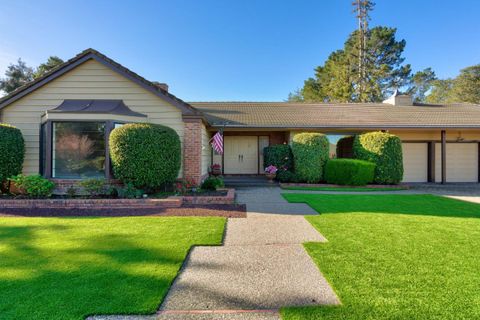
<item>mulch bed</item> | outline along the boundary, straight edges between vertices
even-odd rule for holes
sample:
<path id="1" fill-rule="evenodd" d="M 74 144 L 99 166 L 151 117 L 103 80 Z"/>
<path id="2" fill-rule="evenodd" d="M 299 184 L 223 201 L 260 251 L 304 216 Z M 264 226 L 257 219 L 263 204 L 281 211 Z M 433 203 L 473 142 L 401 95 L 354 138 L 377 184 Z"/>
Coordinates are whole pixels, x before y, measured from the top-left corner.
<path id="1" fill-rule="evenodd" d="M 112 217 L 135 216 L 214 216 L 232 218 L 246 218 L 246 205 L 241 204 L 233 205 L 225 205 L 215 204 L 213 205 L 185 205 L 179 208 L 157 208 L 135 209 L 122 208 L 102 209 L 71 209 L 55 208 L 51 209 L 47 208 L 28 209 L 20 208 L 0 208 L 0 216 L 21 217 L 76 217 L 89 216 Z"/>

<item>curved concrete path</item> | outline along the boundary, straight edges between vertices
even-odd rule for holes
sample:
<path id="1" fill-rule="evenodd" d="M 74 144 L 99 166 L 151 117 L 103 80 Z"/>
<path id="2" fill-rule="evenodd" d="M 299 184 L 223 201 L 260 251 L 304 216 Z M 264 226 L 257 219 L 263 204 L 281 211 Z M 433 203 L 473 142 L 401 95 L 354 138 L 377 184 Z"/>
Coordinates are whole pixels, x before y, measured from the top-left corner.
<path id="1" fill-rule="evenodd" d="M 210 310 L 212 315 L 224 317 L 220 319 L 279 319 L 278 311 L 281 307 L 329 304 L 338 304 L 339 300 L 330 286 L 304 249 L 302 243 L 312 241 L 323 242 L 327 240 L 313 228 L 301 215 L 308 214 L 317 214 L 314 210 L 303 204 L 292 204 L 283 199 L 278 188 L 252 188 L 238 191 L 237 198 L 238 202 L 247 204 L 247 219 L 228 219 L 224 245 L 220 247 L 195 247 L 189 256 L 182 271 L 175 281 L 159 311 L 160 315 L 175 311 L 184 315 L 186 320 L 193 315 Z"/>
<path id="2" fill-rule="evenodd" d="M 194 247 L 187 258 L 182 269 L 174 282 L 156 315 L 144 317 L 92 317 L 92 319 L 125 320 L 169 319 L 192 319 L 269 320 L 280 319 L 279 309 L 286 306 L 327 305 L 340 303 L 335 293 L 305 250 L 302 244 L 309 241 L 325 242 L 325 238 L 304 219 L 303 215 L 318 214 L 306 204 L 289 203 L 282 197 L 280 188 L 253 188 L 238 191 L 237 198 L 238 202 L 247 204 L 247 218 L 228 219 L 223 246 Z"/>

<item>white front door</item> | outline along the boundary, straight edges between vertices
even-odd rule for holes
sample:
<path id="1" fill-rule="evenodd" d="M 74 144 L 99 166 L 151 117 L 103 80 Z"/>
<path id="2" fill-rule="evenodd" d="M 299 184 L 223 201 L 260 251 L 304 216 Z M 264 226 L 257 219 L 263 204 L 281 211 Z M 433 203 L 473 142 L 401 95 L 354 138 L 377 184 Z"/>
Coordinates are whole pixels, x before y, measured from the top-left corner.
<path id="1" fill-rule="evenodd" d="M 258 174 L 258 136 L 224 136 L 224 174 Z"/>

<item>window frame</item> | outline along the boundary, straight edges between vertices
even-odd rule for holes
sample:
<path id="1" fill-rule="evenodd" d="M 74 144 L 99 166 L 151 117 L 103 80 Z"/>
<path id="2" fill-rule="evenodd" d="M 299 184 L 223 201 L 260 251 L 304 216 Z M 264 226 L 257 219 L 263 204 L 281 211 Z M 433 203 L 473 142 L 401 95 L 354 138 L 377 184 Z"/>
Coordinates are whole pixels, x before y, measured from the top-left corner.
<path id="1" fill-rule="evenodd" d="M 131 122 L 114 120 L 96 119 L 53 119 L 51 120 L 47 120 L 41 124 L 40 135 L 40 145 L 39 154 L 40 152 L 39 163 L 40 173 L 46 178 L 50 179 L 65 180 L 81 180 L 81 178 L 61 178 L 53 177 L 53 133 L 54 123 L 63 122 L 88 122 L 103 123 L 105 126 L 104 140 L 105 138 L 105 150 L 104 177 L 108 180 L 113 179 L 113 175 L 110 154 L 109 137 L 116 124 L 120 124 L 135 123 Z"/>

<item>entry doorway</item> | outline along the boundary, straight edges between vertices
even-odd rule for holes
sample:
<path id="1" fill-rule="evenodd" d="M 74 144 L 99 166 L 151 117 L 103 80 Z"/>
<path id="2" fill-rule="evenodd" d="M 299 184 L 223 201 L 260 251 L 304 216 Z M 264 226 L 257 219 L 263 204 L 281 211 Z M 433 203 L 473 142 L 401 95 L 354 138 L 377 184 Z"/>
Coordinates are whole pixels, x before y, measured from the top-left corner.
<path id="1" fill-rule="evenodd" d="M 224 174 L 258 174 L 259 170 L 258 137 L 256 136 L 224 136 Z"/>

